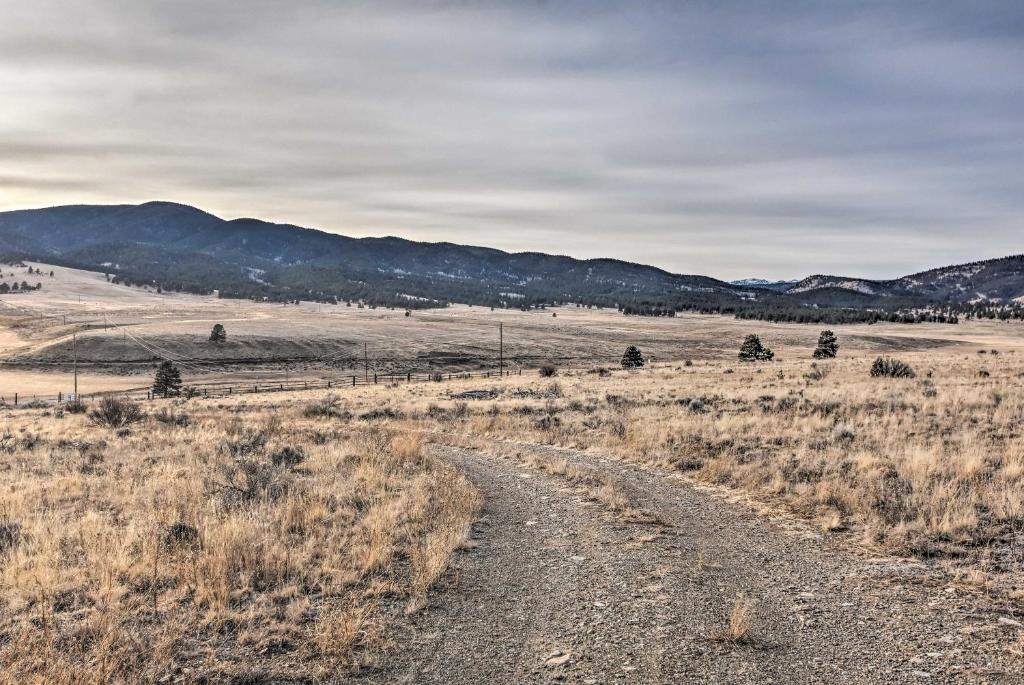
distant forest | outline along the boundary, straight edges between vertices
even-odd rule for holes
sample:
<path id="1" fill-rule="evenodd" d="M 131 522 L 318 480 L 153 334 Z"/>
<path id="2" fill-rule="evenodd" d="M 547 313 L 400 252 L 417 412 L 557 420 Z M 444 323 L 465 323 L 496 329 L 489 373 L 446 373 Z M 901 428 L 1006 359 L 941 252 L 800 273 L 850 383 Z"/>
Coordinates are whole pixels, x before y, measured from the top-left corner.
<path id="1" fill-rule="evenodd" d="M 337 267 L 291 265 L 259 271 L 225 267 L 223 261 L 191 252 L 181 255 L 143 245 L 132 245 L 117 257 L 132 266 L 97 266 L 96 262 L 105 256 L 77 255 L 75 259 L 49 258 L 50 263 L 76 268 L 105 271 L 111 283 L 195 294 L 274 302 L 313 301 L 332 304 L 414 310 L 445 307 L 457 303 L 496 308 L 531 310 L 563 305 L 616 309 L 626 316 L 674 317 L 679 312 L 732 316 L 739 319 L 831 325 L 887 322 L 908 324 L 930 322 L 957 324 L 961 318 L 1024 320 L 1024 304 L 1001 305 L 932 303 L 895 299 L 887 306 L 861 306 L 829 304 L 826 297 L 812 305 L 797 303 L 778 294 L 761 292 L 759 300 L 746 300 L 721 292 L 682 291 L 657 300 L 628 291 L 554 292 L 542 283 L 522 288 L 522 297 L 511 302 L 494 288 L 476 281 L 463 283 L 406 275 L 399 277 L 379 273 L 361 274 Z M 0 252 L 1 263 L 22 266 L 33 255 Z M 850 293 L 838 293 L 841 299 L 848 298 Z"/>

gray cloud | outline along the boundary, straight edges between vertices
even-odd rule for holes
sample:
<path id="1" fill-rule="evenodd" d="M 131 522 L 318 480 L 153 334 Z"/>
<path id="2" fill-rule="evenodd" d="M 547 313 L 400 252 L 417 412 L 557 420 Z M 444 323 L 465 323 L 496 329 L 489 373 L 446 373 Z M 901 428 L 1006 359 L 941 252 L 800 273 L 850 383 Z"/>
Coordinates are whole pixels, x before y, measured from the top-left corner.
<path id="1" fill-rule="evenodd" d="M 799 276 L 814 270 L 887 277 L 935 265 L 1021 251 L 1024 163 L 1024 12 L 1017 3 L 817 2 L 740 3 L 510 2 L 169 2 L 8 0 L 0 30 L 0 161 L 0 209 L 76 202 L 185 201 L 228 217 L 250 215 L 357 235 L 384 235 L 640 260 L 677 271 L 721 276 Z"/>

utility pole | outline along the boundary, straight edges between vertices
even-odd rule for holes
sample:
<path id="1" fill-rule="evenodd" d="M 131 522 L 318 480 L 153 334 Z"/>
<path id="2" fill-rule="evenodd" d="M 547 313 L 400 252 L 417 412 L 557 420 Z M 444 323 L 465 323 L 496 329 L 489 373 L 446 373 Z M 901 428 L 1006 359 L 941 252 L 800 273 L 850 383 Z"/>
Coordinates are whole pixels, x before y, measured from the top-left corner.
<path id="1" fill-rule="evenodd" d="M 368 381 L 368 347 L 366 342 L 364 342 L 364 381 Z"/>
<path id="2" fill-rule="evenodd" d="M 74 387 L 74 393 L 76 401 L 78 400 L 78 380 L 77 357 L 77 334 L 73 332 L 73 365 Z"/>
<path id="3" fill-rule="evenodd" d="M 503 323 L 499 321 L 499 377 L 503 376 Z"/>

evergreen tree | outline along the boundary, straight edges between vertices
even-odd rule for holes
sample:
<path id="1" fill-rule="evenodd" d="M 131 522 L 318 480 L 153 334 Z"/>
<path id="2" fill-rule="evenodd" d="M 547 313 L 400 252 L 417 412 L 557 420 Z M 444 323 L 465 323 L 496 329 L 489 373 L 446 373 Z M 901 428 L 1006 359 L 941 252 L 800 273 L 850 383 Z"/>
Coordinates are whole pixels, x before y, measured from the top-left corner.
<path id="1" fill-rule="evenodd" d="M 631 345 L 626 348 L 621 361 L 622 368 L 627 369 L 643 368 L 645 362 L 644 358 L 637 346 Z"/>
<path id="2" fill-rule="evenodd" d="M 219 343 L 225 343 L 227 337 L 225 327 L 219 323 L 214 325 L 209 338 L 210 342 Z"/>
<path id="3" fill-rule="evenodd" d="M 771 361 L 774 357 L 774 353 L 762 344 L 758 336 L 751 334 L 746 337 L 742 345 L 738 356 L 741 361 Z"/>
<path id="4" fill-rule="evenodd" d="M 154 394 L 164 396 L 181 394 L 182 382 L 180 373 L 176 366 L 170 361 L 164 361 L 159 367 L 156 373 L 153 388 Z"/>
<path id="5" fill-rule="evenodd" d="M 823 330 L 820 334 L 816 348 L 813 353 L 813 357 L 817 359 L 835 358 L 838 352 L 839 346 L 836 336 L 831 330 Z"/>

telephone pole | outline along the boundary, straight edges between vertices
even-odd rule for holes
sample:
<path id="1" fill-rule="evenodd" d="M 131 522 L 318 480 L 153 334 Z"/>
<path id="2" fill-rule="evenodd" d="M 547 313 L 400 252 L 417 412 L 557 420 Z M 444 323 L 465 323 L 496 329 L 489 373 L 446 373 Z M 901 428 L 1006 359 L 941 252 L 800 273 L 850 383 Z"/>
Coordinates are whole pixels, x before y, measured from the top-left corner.
<path id="1" fill-rule="evenodd" d="M 503 323 L 499 321 L 499 377 L 503 376 Z"/>
<path id="2" fill-rule="evenodd" d="M 74 387 L 74 393 L 76 401 L 78 400 L 78 381 L 77 358 L 77 334 L 73 332 L 73 365 Z"/>
<path id="3" fill-rule="evenodd" d="M 367 344 L 368 343 L 364 342 L 364 381 L 368 381 L 368 349 Z"/>

